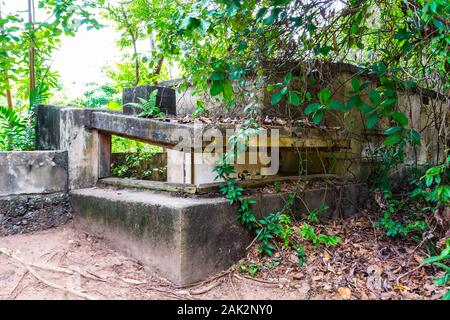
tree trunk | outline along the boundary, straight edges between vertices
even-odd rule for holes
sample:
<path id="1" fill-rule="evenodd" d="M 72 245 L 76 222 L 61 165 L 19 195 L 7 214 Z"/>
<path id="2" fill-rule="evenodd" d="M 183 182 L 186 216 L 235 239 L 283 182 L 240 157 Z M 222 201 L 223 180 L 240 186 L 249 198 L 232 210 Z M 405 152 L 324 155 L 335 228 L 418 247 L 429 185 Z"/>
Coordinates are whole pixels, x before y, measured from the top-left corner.
<path id="1" fill-rule="evenodd" d="M 30 94 L 36 89 L 35 66 L 35 56 L 34 33 L 34 14 L 35 16 L 34 7 L 32 1 L 33 0 L 28 0 L 28 15 L 30 28 L 30 32 L 29 37 L 30 35 L 29 52 L 29 64 L 30 90 Z"/>
<path id="2" fill-rule="evenodd" d="M 13 103 L 11 91 L 9 88 L 10 87 L 10 83 L 8 74 L 8 70 L 5 70 L 5 84 L 7 89 L 5 90 L 7 101 L 7 107 L 11 109 L 13 108 Z M 2 14 L 1 5 L 1 1 L 0 3 L 0 19 L 2 19 Z M 3 34 L 3 29 L 2 27 L 1 33 Z"/>

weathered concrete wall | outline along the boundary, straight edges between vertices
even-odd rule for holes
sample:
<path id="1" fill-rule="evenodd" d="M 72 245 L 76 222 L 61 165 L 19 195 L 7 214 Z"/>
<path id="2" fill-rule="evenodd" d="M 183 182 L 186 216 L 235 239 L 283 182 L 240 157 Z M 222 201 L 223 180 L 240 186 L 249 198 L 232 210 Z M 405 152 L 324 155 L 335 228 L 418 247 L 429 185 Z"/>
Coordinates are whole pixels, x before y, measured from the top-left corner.
<path id="1" fill-rule="evenodd" d="M 83 227 L 95 234 L 100 235 L 115 248 L 130 255 L 156 270 L 161 274 L 177 284 L 184 285 L 204 279 L 210 275 L 228 268 L 245 255 L 246 248 L 254 237 L 237 221 L 236 206 L 231 206 L 227 200 L 221 197 L 209 198 L 184 198 L 173 194 L 143 190 L 122 189 L 118 190 L 92 188 L 71 191 L 70 200 L 76 217 Z M 331 187 L 307 190 L 301 196 L 303 201 L 298 200 L 293 211 L 298 216 L 307 212 L 304 203 L 311 209 L 316 208 L 323 204 L 330 206 L 326 216 L 341 214 L 345 215 L 357 212 L 367 196 L 367 188 L 363 185 L 348 185 L 337 188 Z M 257 202 L 253 207 L 254 211 L 260 216 L 279 211 L 284 204 L 288 195 L 284 193 L 278 194 L 259 194 L 254 196 Z"/>
<path id="2" fill-rule="evenodd" d="M 37 231 L 63 224 L 70 218 L 71 214 L 67 196 L 68 184 L 67 167 L 68 169 L 67 151 L 33 151 L 31 152 L 0 152 L 0 236 Z"/>
<path id="3" fill-rule="evenodd" d="M 67 171 L 68 165 L 67 152 L 63 151 L 34 151 L 30 152 L 0 152 L 0 196 L 31 194 L 45 194 L 59 192 L 66 192 L 68 179 Z"/>
<path id="4" fill-rule="evenodd" d="M 95 130 L 90 130 L 87 128 L 91 120 L 91 114 L 92 110 L 88 109 L 74 108 L 65 108 L 60 111 L 60 148 L 67 151 L 68 155 L 68 185 L 69 189 L 73 189 L 89 187 L 93 186 L 97 182 L 99 173 L 99 133 Z"/>
<path id="5" fill-rule="evenodd" d="M 62 107 L 57 106 L 45 105 L 38 105 L 36 108 L 36 150 L 59 150 L 60 138 L 60 111 Z"/>
<path id="6" fill-rule="evenodd" d="M 0 236 L 5 236 L 15 234 L 32 232 L 58 226 L 66 223 L 72 217 L 72 212 L 68 200 L 68 195 L 65 193 L 52 193 L 54 194 L 34 195 L 24 195 L 0 197 Z"/>

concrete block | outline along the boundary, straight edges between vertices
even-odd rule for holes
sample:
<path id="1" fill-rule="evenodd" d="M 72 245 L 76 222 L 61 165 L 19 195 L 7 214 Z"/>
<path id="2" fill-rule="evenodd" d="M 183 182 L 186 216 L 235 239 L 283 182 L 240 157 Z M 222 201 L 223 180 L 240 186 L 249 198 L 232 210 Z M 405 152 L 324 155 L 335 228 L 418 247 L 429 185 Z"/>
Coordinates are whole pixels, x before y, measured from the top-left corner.
<path id="1" fill-rule="evenodd" d="M 55 106 L 49 105 L 38 105 L 36 108 L 36 150 L 60 150 L 60 111 L 62 107 Z"/>
<path id="2" fill-rule="evenodd" d="M 91 110 L 78 108 L 65 108 L 60 111 L 60 143 L 61 149 L 67 150 L 68 154 L 68 183 L 69 189 L 74 189 L 92 187 L 97 182 L 99 174 L 99 153 L 100 155 L 99 145 L 100 145 L 98 132 L 95 130 L 88 129 L 91 121 Z"/>
<path id="3" fill-rule="evenodd" d="M 137 108 L 127 105 L 129 103 L 135 103 L 139 102 L 139 98 L 146 100 L 148 100 L 150 93 L 157 89 L 158 91 L 156 98 L 156 104 L 162 111 L 168 115 L 176 115 L 176 94 L 175 90 L 167 87 L 146 85 L 132 88 L 125 88 L 123 92 L 123 110 L 124 114 L 129 115 L 137 115 L 143 111 Z"/>
<path id="4" fill-rule="evenodd" d="M 91 233 L 101 236 L 112 246 L 118 250 L 132 256 L 178 285 L 190 284 L 226 269 L 243 257 L 249 244 L 254 236 L 240 224 L 236 216 L 237 206 L 231 206 L 227 200 L 221 197 L 208 198 L 190 197 L 181 197 L 175 193 L 165 193 L 147 190 L 127 189 L 107 189 L 92 188 L 71 191 L 70 200 L 77 221 Z M 324 204 L 330 206 L 327 215 L 333 214 L 337 208 L 343 205 L 347 206 L 344 211 L 347 215 L 357 210 L 352 203 L 342 201 L 337 203 L 336 191 L 331 187 L 319 189 L 307 190 L 301 193 L 302 201 L 298 200 L 294 205 L 294 212 L 298 217 L 306 215 L 307 211 L 303 206 L 305 202 L 310 210 Z M 280 210 L 284 205 L 287 198 L 287 193 L 257 194 L 251 196 L 257 201 L 253 208 L 254 212 L 260 217 Z M 347 192 L 354 192 L 357 204 L 363 197 L 364 189 L 355 184 L 354 189 Z"/>
<path id="5" fill-rule="evenodd" d="M 0 196 L 28 194 L 50 193 L 67 191 L 67 181 L 68 177 L 67 172 L 68 165 L 67 152 L 63 151 L 41 151 L 19 152 L 0 152 Z"/>
<path id="6" fill-rule="evenodd" d="M 83 189 L 71 192 L 70 199 L 77 220 L 92 233 L 100 235 L 118 250 L 130 255 L 159 272 L 163 276 L 179 285 L 189 284 L 203 279 L 216 272 L 226 269 L 244 255 L 246 246 L 251 242 L 252 236 L 238 222 L 235 212 L 224 199 L 196 199 L 175 197 L 165 194 L 147 191 L 141 191 L 101 189 Z"/>

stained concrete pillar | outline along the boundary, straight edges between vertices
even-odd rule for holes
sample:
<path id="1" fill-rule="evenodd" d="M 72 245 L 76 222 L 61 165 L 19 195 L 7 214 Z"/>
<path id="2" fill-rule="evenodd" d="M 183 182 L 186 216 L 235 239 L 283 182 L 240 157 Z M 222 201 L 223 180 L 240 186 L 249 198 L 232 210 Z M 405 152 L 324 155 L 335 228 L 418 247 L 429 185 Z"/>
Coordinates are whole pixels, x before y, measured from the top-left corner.
<path id="1" fill-rule="evenodd" d="M 99 134 L 97 130 L 87 129 L 91 118 L 91 110 L 78 108 L 65 108 L 60 111 L 60 149 L 68 151 L 68 185 L 70 190 L 91 187 L 95 185 L 99 177 L 99 165 L 100 143 Z"/>

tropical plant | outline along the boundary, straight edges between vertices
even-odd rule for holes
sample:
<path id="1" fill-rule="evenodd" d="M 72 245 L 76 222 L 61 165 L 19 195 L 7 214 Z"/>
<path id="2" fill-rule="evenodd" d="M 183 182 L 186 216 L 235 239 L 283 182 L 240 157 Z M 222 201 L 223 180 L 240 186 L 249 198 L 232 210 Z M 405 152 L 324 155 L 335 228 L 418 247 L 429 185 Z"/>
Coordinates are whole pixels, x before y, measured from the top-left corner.
<path id="1" fill-rule="evenodd" d="M 6 107 L 0 106 L 0 151 L 23 150 L 28 150 L 32 149 L 34 140 L 33 139 L 33 131 L 27 118 L 22 116 L 17 112 L 12 109 Z"/>
<path id="2" fill-rule="evenodd" d="M 445 247 L 440 253 L 439 255 L 434 256 L 424 259 L 421 263 L 422 265 L 427 264 L 432 264 L 444 270 L 445 272 L 443 277 L 438 278 L 434 279 L 434 283 L 438 285 L 445 286 L 449 284 L 450 282 L 450 238 L 448 238 L 445 243 Z M 448 290 L 442 297 L 443 300 L 450 300 L 450 290 Z"/>
<path id="3" fill-rule="evenodd" d="M 131 102 L 133 103 L 128 103 L 124 106 L 131 106 L 143 111 L 138 115 L 141 117 L 151 118 L 155 118 L 164 117 L 165 115 L 160 109 L 157 105 L 157 98 L 158 90 L 154 90 L 149 94 L 149 98 L 146 100 L 140 97 L 137 97 L 137 98 L 139 102 L 137 103 Z"/>

